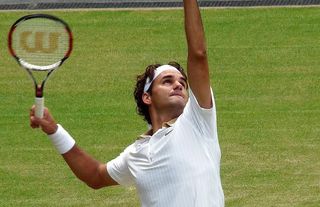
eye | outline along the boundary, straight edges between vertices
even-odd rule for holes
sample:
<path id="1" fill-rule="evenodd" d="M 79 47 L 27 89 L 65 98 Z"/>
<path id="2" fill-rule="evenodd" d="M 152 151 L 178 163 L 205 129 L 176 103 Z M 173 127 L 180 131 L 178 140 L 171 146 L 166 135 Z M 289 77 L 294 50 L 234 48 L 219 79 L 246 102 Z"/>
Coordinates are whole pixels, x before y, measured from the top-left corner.
<path id="1" fill-rule="evenodd" d="M 171 80 L 169 79 L 165 79 L 164 81 L 163 79 L 163 84 L 170 84 L 171 82 Z"/>
<path id="2" fill-rule="evenodd" d="M 186 82 L 182 81 L 180 81 L 180 83 L 185 89 L 187 86 Z"/>

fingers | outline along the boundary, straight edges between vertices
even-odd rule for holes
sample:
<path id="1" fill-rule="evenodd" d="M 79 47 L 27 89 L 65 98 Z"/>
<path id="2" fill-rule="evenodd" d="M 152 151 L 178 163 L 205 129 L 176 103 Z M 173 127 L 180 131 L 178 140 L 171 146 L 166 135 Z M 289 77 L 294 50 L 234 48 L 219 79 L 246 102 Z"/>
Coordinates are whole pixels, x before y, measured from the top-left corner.
<path id="1" fill-rule="evenodd" d="M 41 120 L 45 120 L 45 124 L 42 125 L 42 129 L 45 133 L 50 134 L 52 134 L 56 132 L 58 127 L 58 126 L 51 114 L 47 108 L 44 108 L 44 119 Z"/>
<path id="2" fill-rule="evenodd" d="M 38 121 L 36 116 L 35 118 L 35 105 L 33 105 L 30 110 L 30 117 L 29 115 L 30 121 L 30 126 L 33 128 L 39 128 L 40 124 L 39 126 L 39 119 Z"/>
<path id="3" fill-rule="evenodd" d="M 34 115 L 35 111 L 34 113 L 35 107 L 35 105 L 33 105 L 30 109 L 30 116 L 34 116 Z"/>
<path id="4" fill-rule="evenodd" d="M 30 110 L 30 126 L 33 128 L 40 128 L 41 126 L 42 131 L 48 134 L 52 134 L 56 132 L 58 127 L 55 121 L 47 108 L 44 108 L 44 114 L 43 118 L 39 118 L 35 116 L 35 106 L 31 106 L 33 107 Z"/>
<path id="5" fill-rule="evenodd" d="M 46 108 L 44 108 L 43 114 L 43 118 L 47 120 L 52 120 L 53 119 L 48 109 Z"/>

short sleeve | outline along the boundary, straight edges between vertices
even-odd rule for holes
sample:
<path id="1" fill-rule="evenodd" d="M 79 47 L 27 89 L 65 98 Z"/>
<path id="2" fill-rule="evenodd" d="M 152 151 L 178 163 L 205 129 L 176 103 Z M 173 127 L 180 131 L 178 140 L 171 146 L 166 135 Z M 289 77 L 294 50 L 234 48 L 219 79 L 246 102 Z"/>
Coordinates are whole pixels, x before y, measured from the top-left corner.
<path id="1" fill-rule="evenodd" d="M 132 176 L 128 167 L 128 154 L 132 146 L 130 145 L 117 157 L 114 159 L 108 162 L 107 161 L 106 167 L 107 165 L 107 170 L 109 174 L 118 184 L 126 186 L 129 186 L 133 184 L 133 176 Z"/>
<path id="2" fill-rule="evenodd" d="M 216 115 L 216 111 L 215 102 L 213 94 L 212 89 L 210 89 L 211 91 L 212 107 L 208 109 L 203 108 L 199 105 L 197 100 L 195 96 L 191 90 L 189 90 L 189 100 L 185 108 L 181 118 L 186 120 L 189 124 L 191 121 L 191 125 L 195 127 L 199 132 L 201 134 L 205 137 L 212 137 L 217 138 L 217 132 Z"/>

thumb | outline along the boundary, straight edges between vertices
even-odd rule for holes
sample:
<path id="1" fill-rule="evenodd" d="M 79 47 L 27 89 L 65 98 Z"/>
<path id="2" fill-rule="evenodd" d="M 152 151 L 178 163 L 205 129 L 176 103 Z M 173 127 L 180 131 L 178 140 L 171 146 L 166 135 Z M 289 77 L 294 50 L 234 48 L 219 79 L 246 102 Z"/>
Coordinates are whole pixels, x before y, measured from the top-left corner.
<path id="1" fill-rule="evenodd" d="M 58 127 L 56 122 L 55 121 L 47 108 L 45 108 L 43 118 L 33 117 L 35 121 L 35 123 L 38 123 L 42 130 L 43 131 L 47 134 L 52 134 L 56 132 Z"/>

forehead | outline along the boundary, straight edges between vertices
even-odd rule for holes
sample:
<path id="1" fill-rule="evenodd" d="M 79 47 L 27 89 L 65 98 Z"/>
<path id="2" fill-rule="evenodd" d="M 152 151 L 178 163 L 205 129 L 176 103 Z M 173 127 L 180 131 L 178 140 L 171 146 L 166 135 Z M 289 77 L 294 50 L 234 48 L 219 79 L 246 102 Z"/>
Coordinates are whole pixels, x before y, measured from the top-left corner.
<path id="1" fill-rule="evenodd" d="M 155 81 L 160 80 L 164 78 L 170 78 L 185 79 L 183 75 L 182 76 L 181 72 L 173 70 L 166 70 L 168 71 L 164 71 L 161 73 L 159 75 L 155 80 Z"/>

